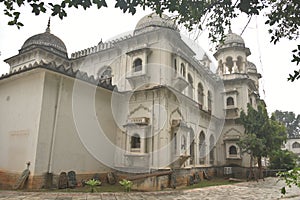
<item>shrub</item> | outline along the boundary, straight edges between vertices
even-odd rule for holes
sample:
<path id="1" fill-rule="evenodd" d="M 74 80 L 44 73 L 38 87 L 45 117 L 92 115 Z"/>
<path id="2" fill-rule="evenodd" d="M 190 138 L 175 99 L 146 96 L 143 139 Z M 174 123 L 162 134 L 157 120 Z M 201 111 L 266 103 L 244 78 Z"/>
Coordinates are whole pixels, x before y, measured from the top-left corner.
<path id="1" fill-rule="evenodd" d="M 126 192 L 130 192 L 133 184 L 133 182 L 129 180 L 124 179 L 121 181 L 119 181 L 120 185 L 122 185 L 124 188 Z"/>
<path id="2" fill-rule="evenodd" d="M 101 185 L 101 181 L 93 179 L 91 179 L 85 182 L 88 186 L 90 186 L 91 190 L 91 194 L 92 193 L 96 191 L 96 186 L 97 186 Z"/>

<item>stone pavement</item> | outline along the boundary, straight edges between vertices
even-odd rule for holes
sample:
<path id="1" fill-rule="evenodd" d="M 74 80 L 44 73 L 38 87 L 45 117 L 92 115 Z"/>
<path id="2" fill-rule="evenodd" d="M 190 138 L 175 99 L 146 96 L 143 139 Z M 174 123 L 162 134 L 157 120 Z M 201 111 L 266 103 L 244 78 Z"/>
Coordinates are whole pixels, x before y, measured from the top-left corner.
<path id="1" fill-rule="evenodd" d="M 281 198 L 280 189 L 284 184 L 283 182 L 277 182 L 277 178 L 266 178 L 265 181 L 260 180 L 259 182 L 245 182 L 232 185 L 217 186 L 187 190 L 180 190 L 153 192 L 142 192 L 120 193 L 100 193 L 96 194 L 80 193 L 73 193 L 51 192 L 46 193 L 44 192 L 30 192 L 8 191 L 0 191 L 0 200 L 40 200 L 94 200 L 98 199 L 105 200 L 158 200 L 183 200 L 181 199 L 190 200 L 241 200 L 273 200 L 277 199 L 300 200 L 300 189 L 295 187 L 289 188 L 287 190 L 287 195 Z"/>

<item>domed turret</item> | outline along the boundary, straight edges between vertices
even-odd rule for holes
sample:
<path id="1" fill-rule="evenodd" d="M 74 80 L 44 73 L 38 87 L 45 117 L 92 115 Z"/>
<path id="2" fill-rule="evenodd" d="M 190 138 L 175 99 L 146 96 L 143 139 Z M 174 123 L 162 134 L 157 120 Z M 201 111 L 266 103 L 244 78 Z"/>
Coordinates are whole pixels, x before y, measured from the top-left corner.
<path id="1" fill-rule="evenodd" d="M 155 13 L 151 13 L 151 14 L 145 16 L 141 19 L 139 21 L 136 26 L 134 31 L 134 35 L 137 35 L 146 32 L 154 30 L 158 28 L 166 28 L 171 29 L 175 31 L 178 31 L 178 28 L 174 20 L 172 19 L 168 16 L 164 14 L 163 13 L 160 17 L 159 15 Z"/>
<path id="2" fill-rule="evenodd" d="M 67 58 L 67 49 L 64 43 L 61 39 L 54 35 L 50 33 L 50 20 L 49 20 L 47 28 L 45 32 L 40 34 L 35 35 L 27 39 L 24 43 L 21 49 L 19 50 L 21 54 L 22 53 L 25 52 L 37 47 L 44 48 L 44 49 L 52 51 L 52 52 L 61 56 L 65 58 Z"/>
<path id="3" fill-rule="evenodd" d="M 218 66 L 217 73 L 221 76 L 225 74 L 236 74 L 238 73 L 243 74 L 247 72 L 246 68 L 247 58 L 251 53 L 249 49 L 250 48 L 245 47 L 245 43 L 242 37 L 235 33 L 233 33 L 230 28 L 229 31 L 225 38 L 224 42 L 220 44 L 217 51 L 214 55 L 218 62 Z"/>
<path id="4" fill-rule="evenodd" d="M 247 63 L 247 72 L 250 73 L 248 72 L 253 73 L 257 73 L 257 69 L 254 63 L 253 63 L 249 61 Z"/>

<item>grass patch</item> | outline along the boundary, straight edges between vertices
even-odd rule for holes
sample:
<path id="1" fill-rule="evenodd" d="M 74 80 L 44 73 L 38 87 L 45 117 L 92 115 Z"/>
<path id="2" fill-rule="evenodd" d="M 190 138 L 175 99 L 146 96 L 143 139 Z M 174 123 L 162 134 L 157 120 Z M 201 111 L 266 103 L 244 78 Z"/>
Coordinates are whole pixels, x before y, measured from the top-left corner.
<path id="1" fill-rule="evenodd" d="M 185 190 L 186 189 L 202 188 L 205 187 L 214 186 L 227 185 L 231 185 L 236 183 L 238 182 L 234 182 L 224 179 L 213 179 L 209 180 L 202 180 L 197 184 L 192 185 L 183 187 L 179 189 Z"/>
<path id="2" fill-rule="evenodd" d="M 91 192 L 91 188 L 89 186 L 86 186 L 82 187 L 77 187 L 73 189 L 69 188 L 63 189 L 47 189 L 31 190 L 27 190 L 25 191 L 36 192 L 60 192 L 65 193 L 63 192 L 70 193 L 74 192 L 83 193 L 89 193 Z M 95 189 L 95 193 L 110 192 L 124 192 L 124 187 L 123 187 L 119 184 L 116 183 L 115 185 L 105 184 L 101 183 L 103 184 L 100 186 L 96 186 Z"/>
<path id="3" fill-rule="evenodd" d="M 234 184 L 238 182 L 234 182 L 224 179 L 212 179 L 210 180 L 202 180 L 197 184 L 195 184 L 190 186 L 186 186 L 176 187 L 178 188 L 173 191 L 180 190 L 185 190 L 190 189 L 207 187 L 211 186 L 228 185 Z M 83 187 L 77 187 L 73 189 L 68 188 L 66 189 L 48 189 L 30 190 L 26 190 L 24 191 L 37 192 L 55 192 L 70 193 L 74 192 L 83 193 L 90 193 L 91 190 L 89 186 L 85 186 Z M 117 183 L 115 185 L 111 185 L 107 183 L 102 183 L 102 185 L 100 186 L 95 187 L 96 189 L 95 193 L 112 192 L 125 192 L 124 187 Z M 172 190 L 174 189 L 166 188 L 166 190 Z"/>

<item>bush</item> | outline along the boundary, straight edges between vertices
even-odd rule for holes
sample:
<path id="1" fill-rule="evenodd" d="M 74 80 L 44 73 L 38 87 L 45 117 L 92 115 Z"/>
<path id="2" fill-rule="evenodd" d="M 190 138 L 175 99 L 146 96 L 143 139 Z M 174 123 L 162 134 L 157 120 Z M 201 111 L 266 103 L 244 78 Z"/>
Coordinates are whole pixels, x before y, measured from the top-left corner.
<path id="1" fill-rule="evenodd" d="M 270 157 L 270 164 L 269 168 L 272 169 L 284 169 L 288 170 L 292 169 L 296 166 L 297 160 L 297 154 L 296 156 L 293 152 L 286 150 L 278 150 L 274 152 L 273 152 Z"/>

